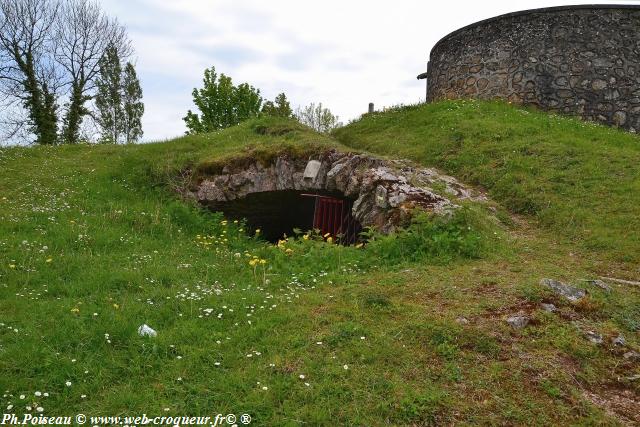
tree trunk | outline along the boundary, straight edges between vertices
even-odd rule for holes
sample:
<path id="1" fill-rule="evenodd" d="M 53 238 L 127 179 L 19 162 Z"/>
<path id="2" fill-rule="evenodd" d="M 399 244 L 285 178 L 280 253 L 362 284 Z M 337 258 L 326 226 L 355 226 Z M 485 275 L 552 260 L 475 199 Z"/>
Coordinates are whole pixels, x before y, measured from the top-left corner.
<path id="1" fill-rule="evenodd" d="M 74 83 L 72 86 L 71 97 L 70 95 L 69 106 L 64 121 L 65 124 L 63 134 L 63 142 L 70 144 L 75 144 L 79 142 L 79 132 L 84 113 L 84 101 L 83 90 L 79 85 Z"/>

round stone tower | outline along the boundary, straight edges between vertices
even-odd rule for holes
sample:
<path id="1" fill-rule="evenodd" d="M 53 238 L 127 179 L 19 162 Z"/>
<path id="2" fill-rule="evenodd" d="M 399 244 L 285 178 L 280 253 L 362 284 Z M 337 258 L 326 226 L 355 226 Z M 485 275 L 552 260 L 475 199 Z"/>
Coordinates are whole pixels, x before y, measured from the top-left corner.
<path id="1" fill-rule="evenodd" d="M 640 130 L 640 6 L 622 5 L 581 5 L 530 10 L 512 13 L 484 20 L 462 28 L 444 37 L 431 50 L 427 72 L 417 78 L 427 78 L 427 101 L 462 98 L 494 99 L 501 98 L 515 103 L 532 104 L 546 110 L 578 116 L 585 119 L 622 127 L 632 131 Z"/>

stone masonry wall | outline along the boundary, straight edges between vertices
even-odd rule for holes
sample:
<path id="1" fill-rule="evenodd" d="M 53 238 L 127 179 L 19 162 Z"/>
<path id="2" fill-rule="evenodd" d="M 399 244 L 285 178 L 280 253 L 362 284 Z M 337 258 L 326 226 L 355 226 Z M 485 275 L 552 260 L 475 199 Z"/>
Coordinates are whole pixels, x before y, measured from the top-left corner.
<path id="1" fill-rule="evenodd" d="M 476 98 L 485 99 L 502 98 L 515 103 L 532 104 L 546 110 L 579 116 L 585 119 L 622 127 L 632 131 L 640 131 L 640 6 L 574 6 L 533 10 L 505 15 L 476 23 L 450 34 L 438 42 L 431 51 L 427 74 L 427 101 L 462 98 Z"/>
<path id="2" fill-rule="evenodd" d="M 243 198 L 250 194 L 289 190 L 313 192 L 317 191 L 338 192 L 354 201 L 352 215 L 365 227 L 373 226 L 383 233 L 390 232 L 410 218 L 412 212 L 415 208 L 441 215 L 446 215 L 459 206 L 448 199 L 482 201 L 487 200 L 485 196 L 462 184 L 452 177 L 444 175 L 433 169 L 415 167 L 405 161 L 386 160 L 367 155 L 341 152 L 330 150 L 313 159 L 303 158 L 294 158 L 284 153 L 265 165 L 257 161 L 238 167 L 224 167 L 221 173 L 202 177 L 186 194 L 202 204 L 215 207 L 225 202 Z M 441 195 L 434 188 L 438 188 Z"/>

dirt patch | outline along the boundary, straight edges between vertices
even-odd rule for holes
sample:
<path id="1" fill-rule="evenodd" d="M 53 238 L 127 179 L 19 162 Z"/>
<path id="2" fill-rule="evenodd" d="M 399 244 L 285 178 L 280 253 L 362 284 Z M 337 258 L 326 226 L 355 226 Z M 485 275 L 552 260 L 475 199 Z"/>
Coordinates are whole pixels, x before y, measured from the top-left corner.
<path id="1" fill-rule="evenodd" d="M 631 426 L 635 426 L 640 425 L 640 397 L 631 390 L 601 389 L 597 393 L 590 391 L 583 391 L 583 397 L 588 401 L 602 409 L 608 415 L 616 419 L 624 425 Z"/>

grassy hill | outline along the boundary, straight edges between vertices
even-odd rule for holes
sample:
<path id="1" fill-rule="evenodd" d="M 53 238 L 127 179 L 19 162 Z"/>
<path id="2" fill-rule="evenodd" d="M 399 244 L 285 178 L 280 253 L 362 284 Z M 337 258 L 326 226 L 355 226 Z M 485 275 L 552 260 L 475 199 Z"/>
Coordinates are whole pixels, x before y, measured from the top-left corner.
<path id="1" fill-rule="evenodd" d="M 583 248 L 599 252 L 608 260 L 640 261 L 640 201 L 640 136 L 577 120 L 543 114 L 530 109 L 516 108 L 501 102 L 456 101 L 400 108 L 388 112 L 365 115 L 362 119 L 336 132 L 337 139 L 353 148 L 413 159 L 423 164 L 437 166 L 467 182 L 487 189 L 490 195 L 511 211 L 535 217 L 541 225 L 572 240 Z"/>
<path id="2" fill-rule="evenodd" d="M 369 115 L 327 137 L 288 121 L 261 118 L 217 133 L 137 146 L 73 146 L 0 149 L 0 406 L 8 412 L 54 415 L 180 415 L 251 414 L 255 425 L 421 425 L 458 423 L 479 424 L 614 424 L 637 421 L 638 381 L 625 379 L 639 373 L 639 363 L 622 355 L 640 349 L 640 287 L 617 284 L 609 292 L 581 281 L 604 275 L 631 279 L 638 278 L 638 166 L 640 142 L 634 135 L 493 103 L 448 102 Z M 399 234 L 373 240 L 363 248 L 335 246 L 302 235 L 275 246 L 244 227 L 181 199 L 174 190 L 189 184 L 186 169 L 197 175 L 246 157 L 265 159 L 281 151 L 309 152 L 330 147 L 366 151 L 437 167 L 485 190 L 498 202 L 496 223 L 492 206 L 471 205 L 450 223 L 422 220 Z M 576 305 L 538 285 L 544 276 L 575 283 L 590 294 Z M 504 319 L 519 312 L 532 318 L 529 326 L 515 331 Z M 136 328 L 146 323 L 159 332 L 156 338 L 139 337 Z M 604 336 L 599 346 L 584 336 L 588 330 Z M 457 242 L 480 242 L 472 251 L 460 251 Z M 558 313 L 542 311 L 540 302 L 556 304 Z M 627 339 L 625 347 L 610 344 L 620 333 Z"/>

